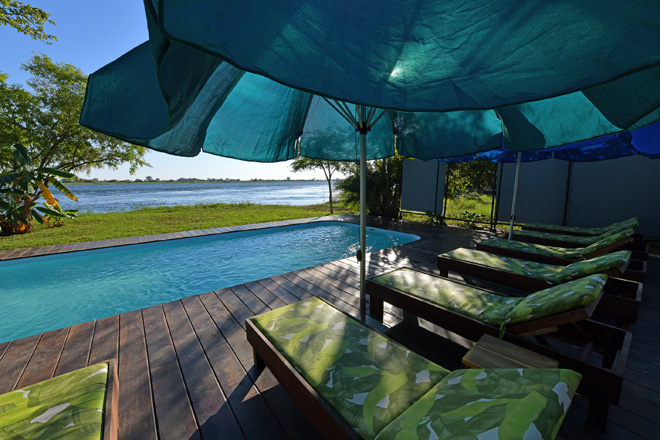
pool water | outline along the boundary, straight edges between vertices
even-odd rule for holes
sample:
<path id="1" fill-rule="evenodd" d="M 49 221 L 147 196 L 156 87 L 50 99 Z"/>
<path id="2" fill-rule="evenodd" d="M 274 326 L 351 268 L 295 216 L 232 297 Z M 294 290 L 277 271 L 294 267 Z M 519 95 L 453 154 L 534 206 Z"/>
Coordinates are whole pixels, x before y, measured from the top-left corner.
<path id="1" fill-rule="evenodd" d="M 359 247 L 359 229 L 356 225 L 337 222 L 318 222 L 300 225 L 230 233 L 102 249 L 0 262 L 0 342 L 11 340 L 151 306 L 312 266 L 352 256 Z M 418 236 L 371 228 L 367 228 L 367 251 L 374 251 L 415 241 Z"/>

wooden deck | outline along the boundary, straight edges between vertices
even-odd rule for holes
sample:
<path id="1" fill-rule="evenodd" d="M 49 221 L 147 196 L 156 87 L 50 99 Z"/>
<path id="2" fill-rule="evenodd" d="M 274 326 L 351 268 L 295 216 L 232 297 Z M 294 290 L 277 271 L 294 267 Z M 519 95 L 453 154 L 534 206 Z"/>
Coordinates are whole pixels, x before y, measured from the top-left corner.
<path id="1" fill-rule="evenodd" d="M 293 439 L 316 438 L 316 434 L 267 369 L 258 376 L 253 365 L 251 346 L 245 341 L 244 318 L 314 295 L 321 296 L 348 313 L 357 315 L 359 267 L 354 258 L 337 261 L 191 297 L 173 302 L 0 344 L 0 394 L 109 358 L 118 359 L 119 381 L 119 431 L 121 439 L 186 439 L 245 438 L 252 439 L 289 438 Z M 560 438 L 629 439 L 660 439 L 660 257 L 650 257 L 639 322 L 632 327 L 634 337 L 620 406 L 610 408 L 607 433 L 596 432 L 585 426 L 587 399 L 577 395 L 560 433 Z M 404 264 L 435 271 L 435 254 L 463 246 L 472 246 L 487 234 L 447 228 L 418 226 L 401 229 L 422 236 L 420 241 L 370 255 L 368 274 L 373 275 Z M 427 325 L 410 345 L 431 343 L 445 368 L 456 368 L 472 342 Z M 400 322 L 401 311 L 386 308 L 385 323 L 391 325 Z M 408 337 L 403 334 L 399 336 L 405 344 Z"/>

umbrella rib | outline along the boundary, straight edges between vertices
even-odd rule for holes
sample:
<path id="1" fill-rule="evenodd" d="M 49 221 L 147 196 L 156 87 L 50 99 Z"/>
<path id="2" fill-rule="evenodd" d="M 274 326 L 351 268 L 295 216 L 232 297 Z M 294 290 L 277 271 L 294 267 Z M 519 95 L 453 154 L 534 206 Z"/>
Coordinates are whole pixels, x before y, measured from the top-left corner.
<path id="1" fill-rule="evenodd" d="M 351 116 L 349 112 L 348 115 L 345 109 L 341 107 L 337 101 L 335 101 L 335 104 L 328 99 L 324 97 L 321 98 L 326 101 L 336 112 L 346 120 L 356 129 L 358 128 L 356 124 L 352 118 L 352 114 Z"/>
<path id="2" fill-rule="evenodd" d="M 375 108 L 372 112 L 372 113 L 370 116 L 370 120 L 369 127 L 373 127 L 382 117 L 388 110 L 382 110 L 379 116 L 372 122 L 371 121 L 372 117 L 373 119 L 373 113 L 375 113 Z"/>
<path id="3" fill-rule="evenodd" d="M 341 106 L 350 117 L 353 121 L 356 121 L 356 117 L 353 114 L 351 110 L 346 102 L 340 101 L 335 100 L 336 104 Z"/>
<path id="4" fill-rule="evenodd" d="M 372 107 L 368 117 L 367 118 L 367 125 L 368 127 L 372 127 L 375 123 L 374 121 L 372 125 L 372 121 L 376 112 L 377 108 L 376 107 Z"/>

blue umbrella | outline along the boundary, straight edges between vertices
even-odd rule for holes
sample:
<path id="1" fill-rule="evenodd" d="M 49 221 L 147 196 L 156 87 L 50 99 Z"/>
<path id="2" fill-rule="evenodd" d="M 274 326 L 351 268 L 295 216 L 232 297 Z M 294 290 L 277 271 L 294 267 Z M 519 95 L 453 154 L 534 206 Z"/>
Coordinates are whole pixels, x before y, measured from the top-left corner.
<path id="1" fill-rule="evenodd" d="M 361 179 L 365 179 L 365 160 L 390 156 L 396 150 L 404 156 L 428 159 L 465 155 L 504 146 L 514 151 L 533 151 L 635 128 L 657 121 L 660 102 L 660 6 L 639 0 L 628 2 L 586 0 L 578 4 L 540 1 L 494 3 L 486 1 L 331 2 L 316 0 L 243 1 L 164 0 L 145 3 L 150 40 L 90 76 L 81 124 L 127 141 L 176 155 L 193 156 L 202 151 L 246 160 L 275 161 L 291 159 L 300 154 L 312 158 L 361 161 Z M 361 211 L 361 251 L 364 256 L 364 202 Z M 361 315 L 364 319 L 364 286 L 361 282 Z M 347 119 L 354 129 L 345 131 L 341 124 Z M 362 281 L 366 265 L 361 261 Z"/>
<path id="2" fill-rule="evenodd" d="M 552 158 L 574 162 L 589 162 L 606 160 L 635 155 L 642 155 L 652 159 L 660 159 L 660 123 L 656 123 L 628 132 L 621 132 L 584 141 L 539 151 L 527 152 L 515 152 L 503 147 L 486 152 L 439 160 L 449 162 L 467 162 L 475 160 L 482 160 L 503 163 L 517 162 L 516 168 L 508 240 L 512 239 L 516 208 L 519 178 L 521 162 L 527 162 L 550 159 Z"/>

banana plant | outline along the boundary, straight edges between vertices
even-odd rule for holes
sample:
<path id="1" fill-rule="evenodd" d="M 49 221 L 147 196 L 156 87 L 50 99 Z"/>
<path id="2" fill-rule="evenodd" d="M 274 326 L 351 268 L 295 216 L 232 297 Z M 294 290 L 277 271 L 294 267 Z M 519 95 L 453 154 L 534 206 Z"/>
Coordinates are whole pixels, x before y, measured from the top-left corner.
<path id="1" fill-rule="evenodd" d="M 59 225 L 64 218 L 76 218 L 77 210 L 63 210 L 49 188 L 50 184 L 72 200 L 77 201 L 77 197 L 57 178 L 76 179 L 75 174 L 53 168 L 36 166 L 26 148 L 20 144 L 16 144 L 12 147 L 12 153 L 17 165 L 16 169 L 0 175 L 0 234 L 8 235 L 31 232 L 34 220 L 42 224 L 46 223 L 51 224 L 54 220 Z M 46 201 L 41 205 L 36 205 L 41 196 Z"/>

